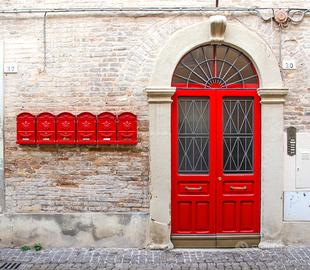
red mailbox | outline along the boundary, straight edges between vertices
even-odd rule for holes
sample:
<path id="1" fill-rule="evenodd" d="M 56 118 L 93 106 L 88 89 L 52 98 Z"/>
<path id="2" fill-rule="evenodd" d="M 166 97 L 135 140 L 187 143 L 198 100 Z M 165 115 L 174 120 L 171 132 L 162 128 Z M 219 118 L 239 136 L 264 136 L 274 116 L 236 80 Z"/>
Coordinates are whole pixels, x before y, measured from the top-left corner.
<path id="1" fill-rule="evenodd" d="M 68 112 L 63 112 L 58 115 L 56 120 L 57 136 L 57 143 L 60 144 L 75 144 L 76 142 L 76 117 L 72 114 Z"/>
<path id="2" fill-rule="evenodd" d="M 97 121 L 96 116 L 91 113 L 87 112 L 86 112 L 79 114 L 77 117 L 77 143 L 80 144 L 96 144 L 96 129 Z"/>
<path id="3" fill-rule="evenodd" d="M 16 143 L 19 144 L 35 144 L 35 117 L 33 114 L 24 112 L 26 113 L 21 113 L 17 116 L 16 120 L 17 124 L 17 139 Z"/>
<path id="4" fill-rule="evenodd" d="M 98 115 L 97 124 L 97 133 L 98 131 L 97 139 L 97 143 L 100 144 L 115 144 L 116 142 L 116 116 L 113 114 L 108 112 L 104 112 Z"/>
<path id="5" fill-rule="evenodd" d="M 37 116 L 37 144 L 55 144 L 55 116 L 52 114 L 47 112 L 43 112 Z"/>
<path id="6" fill-rule="evenodd" d="M 121 113 L 118 117 L 118 128 L 117 143 L 120 144 L 136 144 L 137 142 L 137 116 L 133 114 L 128 112 L 123 112 L 125 113 Z"/>

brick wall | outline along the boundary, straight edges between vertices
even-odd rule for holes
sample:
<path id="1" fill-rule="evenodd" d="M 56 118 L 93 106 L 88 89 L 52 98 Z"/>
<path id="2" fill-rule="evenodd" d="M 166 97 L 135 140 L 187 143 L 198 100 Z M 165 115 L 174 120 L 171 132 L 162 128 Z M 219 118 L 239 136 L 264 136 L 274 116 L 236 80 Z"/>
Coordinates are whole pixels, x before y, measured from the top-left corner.
<path id="1" fill-rule="evenodd" d="M 5 62 L 17 62 L 19 70 L 17 74 L 9 74 L 5 76 L 5 164 L 6 212 L 65 212 L 88 211 L 111 212 L 148 211 L 149 194 L 148 189 L 148 141 L 148 107 L 145 91 L 158 54 L 166 40 L 177 30 L 192 24 L 205 20 L 207 16 L 200 14 L 181 14 L 177 13 L 156 15 L 139 14 L 135 16 L 124 14 L 96 14 L 48 15 L 46 27 L 47 65 L 44 69 L 43 22 L 43 15 L 0 15 L 0 40 L 5 40 Z M 38 112 L 47 111 L 55 113 L 66 111 L 77 113 L 84 111 L 96 113 L 107 111 L 118 113 L 124 111 L 131 111 L 138 114 L 138 146 L 45 146 L 40 147 L 15 145 L 15 116 L 22 111 Z M 301 131 L 310 130 L 310 64 L 310 19 L 308 15 L 300 25 L 291 25 L 282 31 L 282 57 L 290 56 L 296 60 L 297 70 L 283 72 L 283 78 L 290 91 L 285 108 L 285 125 L 296 125 Z M 279 60 L 280 31 L 274 24 L 264 22 L 257 16 L 236 13 L 232 14 L 226 13 L 230 20 L 237 20 L 259 34 L 269 45 Z M 0 8 L 59 7 L 92 7 L 111 5 L 111 1 L 39 1 L 5 0 L 0 4 Z M 147 1 L 113 1 L 113 5 L 133 6 L 143 3 L 148 6 Z M 280 1 L 283 6 L 302 6 L 300 1 Z M 176 1 L 156 1 L 156 5 L 175 6 Z M 260 1 L 265 6 L 279 5 L 279 1 Z M 206 1 L 191 1 L 191 5 L 204 5 Z M 238 1 L 243 6 L 248 6 L 250 1 Z M 188 1 L 178 1 L 178 5 L 188 5 Z"/>

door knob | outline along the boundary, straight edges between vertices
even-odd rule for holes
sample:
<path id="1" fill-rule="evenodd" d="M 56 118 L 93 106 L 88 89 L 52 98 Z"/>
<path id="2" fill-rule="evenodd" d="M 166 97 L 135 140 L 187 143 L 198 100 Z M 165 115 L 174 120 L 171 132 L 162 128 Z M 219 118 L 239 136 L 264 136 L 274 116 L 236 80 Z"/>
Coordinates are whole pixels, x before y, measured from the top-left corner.
<path id="1" fill-rule="evenodd" d="M 222 181 L 222 177 L 218 177 L 218 181 Z"/>

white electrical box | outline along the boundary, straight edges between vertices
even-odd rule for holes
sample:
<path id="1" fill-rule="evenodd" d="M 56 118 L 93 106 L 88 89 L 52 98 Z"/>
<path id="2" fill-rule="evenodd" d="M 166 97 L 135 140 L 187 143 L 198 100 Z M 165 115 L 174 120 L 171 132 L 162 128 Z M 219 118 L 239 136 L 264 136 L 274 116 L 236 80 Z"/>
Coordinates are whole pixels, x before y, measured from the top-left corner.
<path id="1" fill-rule="evenodd" d="M 284 221 L 310 221 L 310 133 L 296 132 L 296 140 L 295 144 L 296 148 L 296 155 L 289 156 L 291 155 L 286 154 L 285 161 L 285 171 L 286 191 L 284 191 L 284 198 L 283 202 L 284 212 Z"/>
<path id="2" fill-rule="evenodd" d="M 284 220 L 287 221 L 310 221 L 310 192 L 305 192 L 299 191 L 301 192 L 284 192 Z"/>
<path id="3" fill-rule="evenodd" d="M 310 134 L 308 133 L 299 133 L 297 138 L 297 142 L 296 163 L 296 188 L 299 189 L 310 189 Z"/>

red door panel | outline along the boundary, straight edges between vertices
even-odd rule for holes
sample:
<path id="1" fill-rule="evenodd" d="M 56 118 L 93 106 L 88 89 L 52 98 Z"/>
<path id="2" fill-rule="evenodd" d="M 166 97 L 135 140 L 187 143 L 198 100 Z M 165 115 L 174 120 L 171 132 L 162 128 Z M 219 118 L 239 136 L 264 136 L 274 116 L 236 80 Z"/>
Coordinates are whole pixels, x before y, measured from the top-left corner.
<path id="1" fill-rule="evenodd" d="M 195 218 L 196 218 L 195 222 L 196 226 L 195 231 L 202 233 L 209 233 L 210 231 L 210 206 L 208 201 L 197 201 L 196 204 L 196 214 Z"/>
<path id="2" fill-rule="evenodd" d="M 260 107 L 259 98 L 255 91 L 237 90 L 235 91 L 219 91 L 217 95 L 217 117 L 219 125 L 217 125 L 217 193 L 216 199 L 217 211 L 222 214 L 217 215 L 217 233 L 259 233 L 260 229 Z M 233 205 L 235 206 L 230 211 L 234 211 L 233 215 L 226 210 Z"/>
<path id="3" fill-rule="evenodd" d="M 172 234 L 222 234 L 259 233 L 260 229 L 260 103 L 257 91 L 259 84 L 258 76 L 254 66 L 248 57 L 234 48 L 224 45 L 207 44 L 195 48 L 181 58 L 175 69 L 172 79 L 172 86 L 177 89 L 172 99 L 171 139 L 172 189 Z"/>
<path id="4" fill-rule="evenodd" d="M 224 181 L 223 184 L 223 195 L 236 194 L 253 194 L 254 188 L 254 182 L 252 181 L 236 182 L 228 181 Z"/>
<path id="5" fill-rule="evenodd" d="M 260 233 L 260 102 L 256 90 L 197 90 L 193 91 L 178 89 L 173 97 L 172 108 L 172 163 L 172 234 L 219 234 Z M 200 128 L 194 125 L 209 125 L 208 136 L 199 133 Z M 196 168 L 203 168 L 206 162 L 208 169 L 200 171 Z M 208 159 L 200 160 L 200 156 L 208 155 Z M 196 132 L 191 133 L 193 125 Z M 209 150 L 202 150 L 205 145 Z"/>
<path id="6" fill-rule="evenodd" d="M 177 206 L 177 212 L 182 213 L 177 216 L 177 220 L 178 226 L 174 233 L 181 234 L 209 234 L 212 232 L 211 227 L 211 223 L 210 216 L 211 218 L 210 208 L 210 204 L 208 201 L 196 199 L 189 198 L 189 201 L 178 201 Z"/>
<path id="7" fill-rule="evenodd" d="M 240 232 L 245 233 L 250 233 L 255 231 L 254 220 L 254 215 L 258 213 L 255 213 L 255 201 L 247 201 L 241 200 L 240 203 Z"/>
<path id="8" fill-rule="evenodd" d="M 223 209 L 221 209 L 219 217 L 221 217 L 221 231 L 227 233 L 237 232 L 237 204 L 235 200 L 229 200 L 227 201 L 223 201 L 221 207 Z"/>
<path id="9" fill-rule="evenodd" d="M 192 210 L 192 206 L 193 202 L 191 201 L 181 201 L 177 202 L 177 211 L 180 213 L 182 213 L 182 215 L 178 215 L 177 220 L 178 224 L 178 228 L 177 232 L 180 233 L 191 233 L 192 231 L 192 214 L 193 216 Z"/>
<path id="10" fill-rule="evenodd" d="M 208 195 L 209 193 L 209 183 L 191 182 L 179 182 L 178 185 L 178 194 L 181 195 Z"/>
<path id="11" fill-rule="evenodd" d="M 207 95 L 198 91 L 193 94 L 187 91 L 180 90 L 173 96 L 172 111 L 172 130 L 176 131 L 172 133 L 172 203 L 172 234 L 214 234 L 216 221 L 215 216 L 215 170 L 211 170 L 215 165 L 215 159 L 210 158 L 215 152 L 215 118 L 210 117 L 210 111 L 215 110 L 215 100 L 211 101 L 210 96 L 211 92 Z M 194 152 L 198 152 L 196 156 L 191 155 Z"/>

